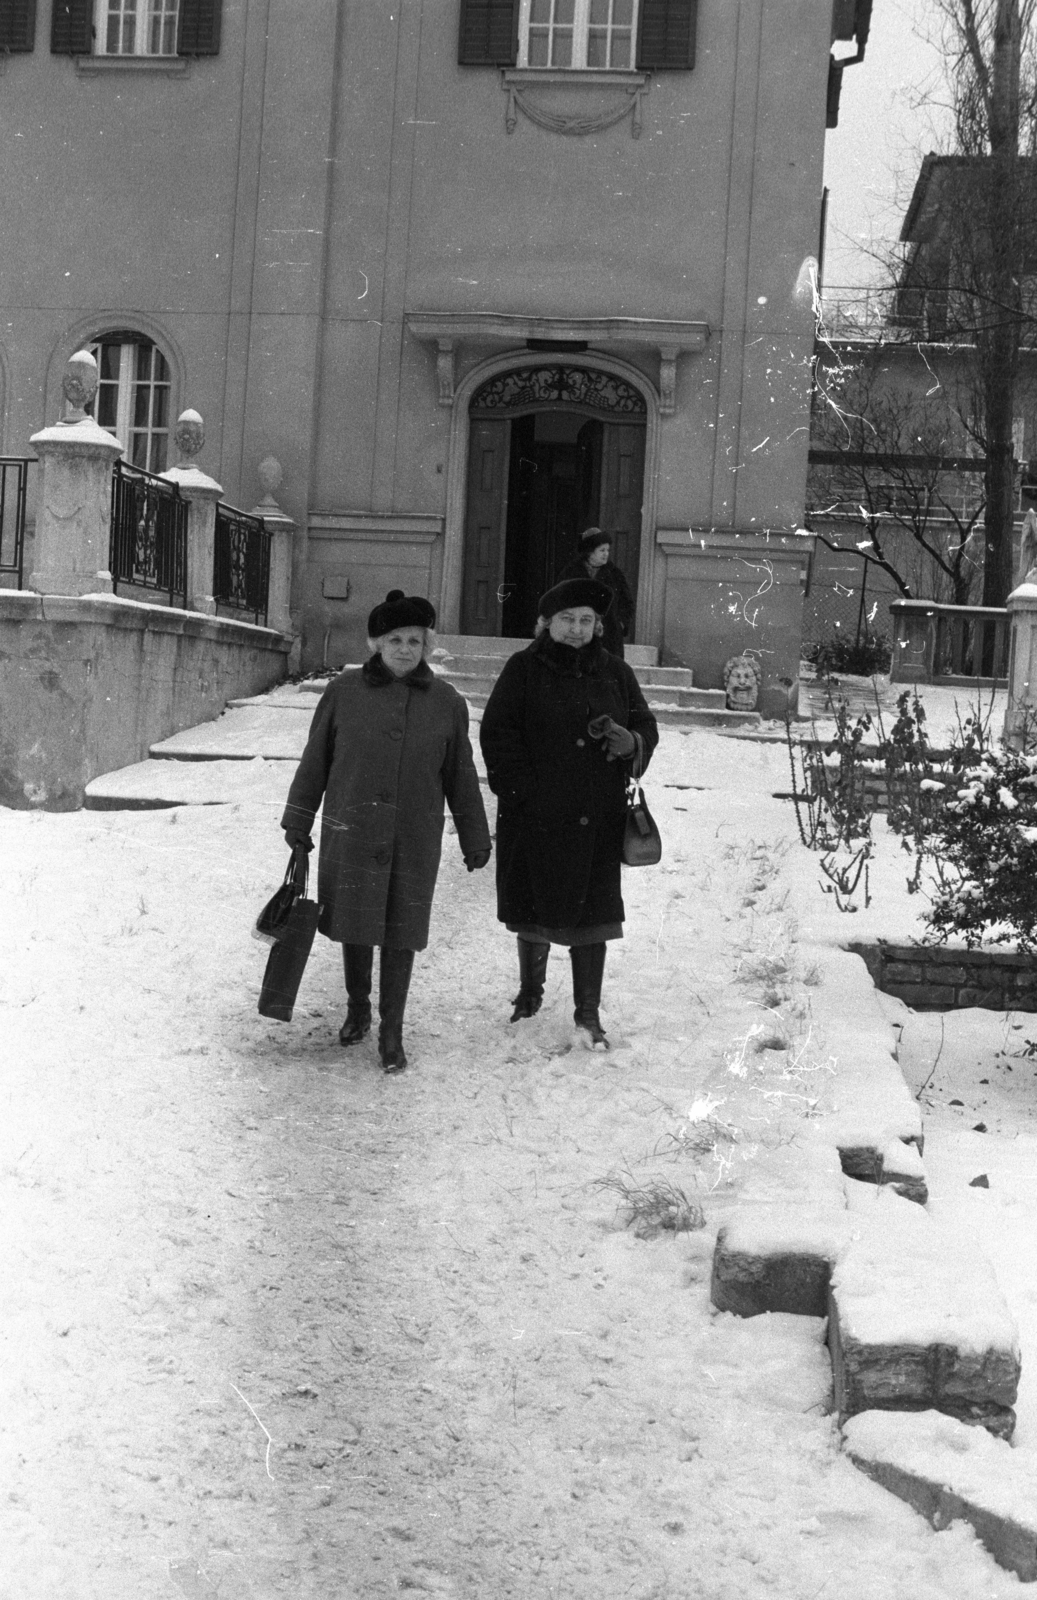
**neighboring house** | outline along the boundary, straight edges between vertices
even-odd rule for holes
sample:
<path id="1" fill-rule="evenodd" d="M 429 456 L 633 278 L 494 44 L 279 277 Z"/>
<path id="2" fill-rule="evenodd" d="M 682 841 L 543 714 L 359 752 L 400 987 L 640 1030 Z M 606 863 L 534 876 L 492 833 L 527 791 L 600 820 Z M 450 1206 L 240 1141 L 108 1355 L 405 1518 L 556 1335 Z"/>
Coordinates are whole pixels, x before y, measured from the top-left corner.
<path id="1" fill-rule="evenodd" d="M 360 658 L 368 609 L 394 584 L 432 597 L 445 632 L 529 634 L 540 594 L 587 523 L 609 526 L 637 599 L 636 637 L 717 684 L 725 655 L 754 641 L 755 589 L 799 594 L 809 397 L 825 125 L 835 123 L 841 63 L 863 55 L 871 0 L 222 0 L 15 0 L 0 9 L 5 220 L 0 246 L 0 448 L 27 454 L 30 434 L 59 415 L 62 364 L 77 345 L 96 349 L 103 373 L 97 416 L 120 435 L 130 460 L 154 470 L 168 462 L 170 424 L 187 405 L 203 413 L 208 437 L 202 460 L 237 505 L 257 499 L 256 464 L 274 454 L 285 469 L 280 501 L 297 524 L 294 603 L 304 635 L 304 664 Z"/>
<path id="2" fill-rule="evenodd" d="M 884 289 L 825 288 L 818 344 L 807 502 L 808 525 L 841 550 L 833 551 L 820 539 L 812 560 L 803 634 L 810 642 L 867 626 L 878 632 L 889 632 L 888 602 L 904 593 L 888 569 L 893 568 L 914 597 L 954 604 L 979 604 L 982 592 L 984 478 L 980 394 L 975 352 L 975 301 L 968 296 L 972 252 L 982 244 L 950 216 L 967 203 L 969 185 L 984 181 L 984 164 L 971 158 L 929 155 L 924 158 L 902 228 L 903 261 L 896 283 Z M 1030 500 L 1031 457 L 1037 466 L 1037 314 L 1034 280 L 1025 279 L 1019 367 L 1013 410 L 1017 527 Z M 1020 161 L 1024 198 L 1033 177 L 1033 162 Z M 857 552 L 885 557 L 887 567 Z"/>

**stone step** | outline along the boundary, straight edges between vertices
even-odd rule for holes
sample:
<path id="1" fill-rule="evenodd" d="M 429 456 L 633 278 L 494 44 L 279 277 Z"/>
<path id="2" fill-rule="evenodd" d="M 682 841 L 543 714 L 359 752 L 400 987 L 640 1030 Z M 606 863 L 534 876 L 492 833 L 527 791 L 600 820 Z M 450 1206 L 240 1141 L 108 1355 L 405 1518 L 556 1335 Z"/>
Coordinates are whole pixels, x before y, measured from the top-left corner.
<path id="1" fill-rule="evenodd" d="M 480 655 L 505 658 L 526 648 L 531 641 L 527 638 L 508 638 L 489 636 L 468 636 L 436 634 L 437 650 L 454 656 Z M 658 647 L 626 643 L 625 648 L 625 658 L 631 665 L 655 666 L 658 662 Z"/>
<path id="2" fill-rule="evenodd" d="M 1028 1583 L 1037 1582 L 1037 1498 L 1031 1458 L 980 1428 L 972 1427 L 933 1410 L 914 1414 L 868 1411 L 849 1419 L 843 1427 L 843 1447 L 850 1460 L 864 1473 L 910 1505 L 940 1531 L 956 1520 L 967 1521 L 998 1564 Z"/>

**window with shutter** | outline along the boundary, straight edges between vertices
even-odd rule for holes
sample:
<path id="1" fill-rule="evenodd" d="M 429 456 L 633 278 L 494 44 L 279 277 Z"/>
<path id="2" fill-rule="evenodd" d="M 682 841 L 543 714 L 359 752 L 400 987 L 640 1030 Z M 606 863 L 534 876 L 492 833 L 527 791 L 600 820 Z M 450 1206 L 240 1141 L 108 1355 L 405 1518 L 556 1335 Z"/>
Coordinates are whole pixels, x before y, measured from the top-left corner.
<path id="1" fill-rule="evenodd" d="M 12 52 L 28 52 L 33 50 L 35 33 L 35 0 L 0 0 L 0 49 Z"/>
<path id="2" fill-rule="evenodd" d="M 458 60 L 461 65 L 484 66 L 510 66 L 516 64 L 517 54 L 519 0 L 461 0 Z"/>
<path id="3" fill-rule="evenodd" d="M 690 70 L 694 67 L 697 19 L 697 0 L 641 0 L 637 66 L 644 71 Z"/>
<path id="4" fill-rule="evenodd" d="M 74 55 L 90 55 L 93 49 L 93 0 L 53 0 L 51 35 L 51 53 Z"/>

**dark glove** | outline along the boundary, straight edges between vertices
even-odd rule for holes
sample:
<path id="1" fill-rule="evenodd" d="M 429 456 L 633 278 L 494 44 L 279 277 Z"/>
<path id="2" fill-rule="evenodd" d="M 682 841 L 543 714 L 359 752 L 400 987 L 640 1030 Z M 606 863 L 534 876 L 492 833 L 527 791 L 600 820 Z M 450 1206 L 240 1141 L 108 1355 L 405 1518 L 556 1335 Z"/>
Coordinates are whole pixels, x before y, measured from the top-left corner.
<path id="1" fill-rule="evenodd" d="M 488 864 L 491 854 L 491 850 L 487 849 L 474 852 L 465 856 L 464 860 L 469 873 L 476 870 L 480 870 Z"/>
<path id="2" fill-rule="evenodd" d="M 606 760 L 611 761 L 632 756 L 636 750 L 636 740 L 633 733 L 616 722 L 606 713 L 588 723 L 588 734 L 595 739 L 602 740 L 606 751 Z"/>
<path id="3" fill-rule="evenodd" d="M 286 842 L 291 850 L 300 847 L 305 850 L 308 855 L 313 849 L 313 841 L 311 836 L 302 830 L 290 829 L 285 829 Z"/>

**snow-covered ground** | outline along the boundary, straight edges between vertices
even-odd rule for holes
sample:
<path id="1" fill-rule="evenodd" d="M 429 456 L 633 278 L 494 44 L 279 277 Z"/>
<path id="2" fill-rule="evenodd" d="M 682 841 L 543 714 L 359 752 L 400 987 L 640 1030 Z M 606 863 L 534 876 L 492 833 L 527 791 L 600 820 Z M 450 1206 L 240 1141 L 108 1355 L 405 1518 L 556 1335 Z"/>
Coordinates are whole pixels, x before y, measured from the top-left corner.
<path id="1" fill-rule="evenodd" d="M 0 952 L 3 1367 L 0 1434 L 7 1511 L 0 1551 L 0 1597 L 364 1600 L 406 1592 L 535 1600 L 822 1600 L 999 1600 L 1019 1589 L 960 1523 L 939 1534 L 840 1455 L 821 1323 L 779 1315 L 744 1321 L 710 1310 L 712 1243 L 758 1153 L 785 1142 L 826 1093 L 825 994 L 817 956 L 853 937 L 911 937 L 920 905 L 903 890 L 907 861 L 882 825 L 870 907 L 841 916 L 797 838 L 783 746 L 667 729 L 646 786 L 667 846 L 661 866 L 626 874 L 627 938 L 610 948 L 603 1013 L 614 1047 L 608 1055 L 573 1049 L 566 960 L 552 956 L 546 1007 L 531 1023 L 507 1024 L 515 982 L 512 940 L 495 922 L 491 872 L 467 875 L 448 837 L 429 949 L 418 959 L 408 1017 L 411 1072 L 384 1078 L 369 1042 L 346 1053 L 336 1044 L 343 1000 L 337 949 L 318 939 L 292 1024 L 269 1024 L 255 1010 L 265 950 L 250 938 L 251 921 L 284 869 L 278 817 L 292 767 L 284 762 L 237 763 L 230 803 L 151 812 L 0 815 Z M 931 1210 L 985 1250 L 1021 1328 L 1024 1367 L 1015 1457 L 1037 1453 L 1036 1120 L 1037 1018 L 966 1011 L 940 1021 L 887 1001 L 909 1083 L 924 1105 Z M 625 1226 L 616 1188 L 667 1180 L 705 1213 L 703 1230 L 641 1238 Z"/>

